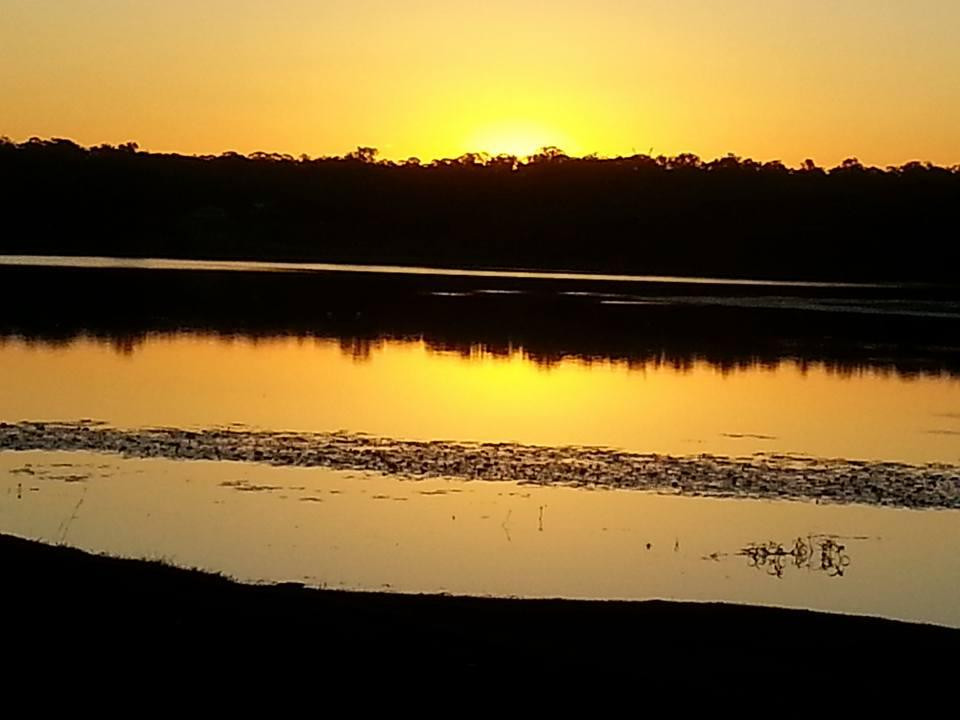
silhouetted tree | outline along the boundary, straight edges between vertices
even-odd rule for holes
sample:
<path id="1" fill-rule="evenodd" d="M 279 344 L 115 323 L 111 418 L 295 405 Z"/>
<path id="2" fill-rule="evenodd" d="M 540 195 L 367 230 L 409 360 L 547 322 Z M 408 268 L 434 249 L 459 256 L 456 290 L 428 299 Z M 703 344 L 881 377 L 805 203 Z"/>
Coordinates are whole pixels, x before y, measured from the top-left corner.
<path id="1" fill-rule="evenodd" d="M 364 146 L 360 146 L 354 151 L 346 155 L 346 158 L 352 160 L 356 160 L 363 163 L 374 163 L 379 152 L 377 148 Z"/>

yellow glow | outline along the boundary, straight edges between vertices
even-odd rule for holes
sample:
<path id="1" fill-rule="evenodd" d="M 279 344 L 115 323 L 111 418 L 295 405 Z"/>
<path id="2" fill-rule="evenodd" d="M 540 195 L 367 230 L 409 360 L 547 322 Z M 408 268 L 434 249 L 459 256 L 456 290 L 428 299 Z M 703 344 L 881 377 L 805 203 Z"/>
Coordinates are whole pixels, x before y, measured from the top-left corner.
<path id="1" fill-rule="evenodd" d="M 394 0 L 217 0 L 146 3 L 129 0 L 5 0 L 0 23 L 0 133 L 20 141 L 33 135 L 69 137 L 85 144 L 133 140 L 150 150 L 195 153 L 267 150 L 317 156 L 343 154 L 360 145 L 377 146 L 385 158 L 450 157 L 473 151 L 528 153 L 551 143 L 572 154 L 695 153 L 708 159 L 731 152 L 761 160 L 780 159 L 794 166 L 806 158 L 833 165 L 852 155 L 878 166 L 917 159 L 946 164 L 960 163 L 960 96 L 955 89 L 960 70 L 960 4 L 953 0 L 879 1 L 777 0 L 555 0 L 489 0 L 485 2 Z"/>
<path id="2" fill-rule="evenodd" d="M 467 146 L 492 155 L 506 154 L 521 157 L 532 155 L 547 146 L 555 146 L 570 152 L 571 139 L 563 134 L 533 123 L 507 122 L 481 129 L 468 140 Z"/>

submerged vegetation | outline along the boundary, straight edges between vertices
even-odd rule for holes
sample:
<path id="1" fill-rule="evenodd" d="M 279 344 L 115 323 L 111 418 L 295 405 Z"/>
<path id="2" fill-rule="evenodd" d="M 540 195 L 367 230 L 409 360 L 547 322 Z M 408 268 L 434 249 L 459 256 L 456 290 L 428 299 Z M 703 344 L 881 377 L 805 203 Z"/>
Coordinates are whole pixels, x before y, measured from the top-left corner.
<path id="1" fill-rule="evenodd" d="M 472 154 L 432 162 L 379 160 L 374 148 L 361 148 L 343 157 L 313 158 L 264 153 L 187 156 L 141 152 L 134 143 L 85 149 L 68 140 L 32 139 L 22 143 L 0 140 L 0 202 L 5 221 L 0 253 L 270 259 L 488 267 L 514 267 L 773 278 L 954 281 L 960 250 L 954 234 L 956 208 L 960 202 L 960 170 L 915 162 L 883 169 L 865 166 L 853 158 L 830 170 L 808 161 L 798 168 L 729 156 L 707 162 L 693 155 L 572 158 L 552 147 L 526 158 Z"/>
<path id="2" fill-rule="evenodd" d="M 345 432 L 305 433 L 219 428 L 192 430 L 173 428 L 120 429 L 89 421 L 0 423 L 0 450 L 87 451 L 116 453 L 128 457 L 226 461 L 259 463 L 280 467 L 322 467 L 338 470 L 379 473 L 414 480 L 438 478 L 594 489 L 626 489 L 709 497 L 781 499 L 912 508 L 960 509 L 960 466 L 949 464 L 912 465 L 903 463 L 818 458 L 804 455 L 762 454 L 736 458 L 705 454 L 682 456 L 634 453 L 600 447 L 578 446 L 555 447 L 520 444 L 406 440 Z M 245 492 L 269 491 L 277 488 L 231 481 L 226 486 Z M 757 561 L 790 554 L 774 547 L 758 552 Z M 843 564 L 832 548 L 822 559 L 842 570 Z M 811 550 L 807 547 L 801 564 L 807 564 Z"/>
<path id="3" fill-rule="evenodd" d="M 799 536 L 787 547 L 774 541 L 750 544 L 740 550 L 737 555 L 746 558 L 749 566 L 779 579 L 783 578 L 785 570 L 788 566 L 798 569 L 824 572 L 828 577 L 843 577 L 850 560 L 845 544 L 838 542 L 839 538 L 833 536 L 811 535 L 805 538 Z M 715 553 L 708 559 L 719 560 L 719 554 Z"/>

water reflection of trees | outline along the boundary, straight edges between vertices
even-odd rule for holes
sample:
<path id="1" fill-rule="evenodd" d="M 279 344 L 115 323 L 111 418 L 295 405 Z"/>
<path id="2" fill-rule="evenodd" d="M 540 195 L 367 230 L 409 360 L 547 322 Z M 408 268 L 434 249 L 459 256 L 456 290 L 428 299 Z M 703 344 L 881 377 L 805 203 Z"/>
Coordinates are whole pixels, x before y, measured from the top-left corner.
<path id="1" fill-rule="evenodd" d="M 355 362 L 360 363 L 369 361 L 373 357 L 374 353 L 382 350 L 385 342 L 384 338 L 368 338 L 342 337 L 337 339 L 340 350 L 343 355 L 349 357 Z"/>
<path id="2" fill-rule="evenodd" d="M 610 350 L 606 353 L 568 348 L 554 351 L 519 343 L 454 342 L 421 335 L 359 337 L 297 332 L 222 332 L 192 329 L 123 333 L 77 330 L 68 332 L 61 328 L 48 332 L 0 331 L 0 349 L 15 339 L 32 347 L 66 348 L 77 342 L 95 342 L 109 347 L 119 355 L 131 356 L 152 341 L 187 335 L 214 339 L 225 344 L 240 343 L 258 344 L 289 340 L 314 342 L 320 345 L 335 344 L 344 356 L 357 363 L 369 362 L 390 344 L 422 344 L 429 354 L 454 355 L 464 360 L 526 361 L 548 370 L 570 362 L 581 365 L 619 367 L 638 372 L 665 369 L 684 374 L 706 364 L 725 376 L 758 369 L 773 372 L 784 366 L 798 369 L 803 376 L 812 371 L 822 370 L 831 375 L 850 377 L 867 374 L 884 377 L 952 377 L 960 375 L 960 358 L 948 354 L 938 357 L 907 356 L 860 360 L 853 357 L 831 357 L 822 350 L 811 357 L 798 357 L 797 349 L 777 355 L 775 349 L 752 352 L 747 348 L 732 356 L 725 348 L 712 348 L 702 351 L 673 348 L 667 343 L 657 347 Z"/>
<path id="3" fill-rule="evenodd" d="M 603 305 L 592 292 L 569 294 L 567 285 L 537 283 L 517 292 L 516 282 L 454 278 L 409 278 L 287 273 L 223 273 L 0 268 L 0 338 L 17 337 L 43 345 L 63 345 L 83 337 L 110 344 L 118 353 L 131 354 L 152 337 L 187 332 L 231 342 L 259 342 L 287 338 L 336 343 L 357 362 L 372 357 L 385 342 L 422 342 L 429 352 L 455 354 L 467 359 L 521 357 L 545 368 L 564 362 L 621 364 L 636 370 L 665 367 L 684 373 L 705 362 L 726 374 L 754 368 L 775 369 L 786 361 L 804 370 L 817 366 L 839 374 L 960 375 L 960 354 L 957 350 L 958 321 L 948 318 L 837 314 L 736 306 Z M 427 296 L 424 285 L 460 293 L 457 297 Z M 56 293 L 36 290 L 55 286 Z"/>
<path id="4" fill-rule="evenodd" d="M 745 557 L 749 566 L 781 579 L 787 568 L 821 571 L 832 577 L 842 577 L 850 563 L 850 558 L 846 551 L 846 546 L 838 541 L 835 536 L 810 536 L 796 538 L 792 545 L 785 546 L 774 541 L 747 545 L 736 554 Z"/>

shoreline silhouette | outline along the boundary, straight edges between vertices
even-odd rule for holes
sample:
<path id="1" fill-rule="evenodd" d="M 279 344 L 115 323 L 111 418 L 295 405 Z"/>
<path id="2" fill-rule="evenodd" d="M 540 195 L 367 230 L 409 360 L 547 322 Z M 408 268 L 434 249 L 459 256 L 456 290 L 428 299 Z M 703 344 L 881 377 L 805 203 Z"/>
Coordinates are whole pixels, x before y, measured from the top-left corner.
<path id="1" fill-rule="evenodd" d="M 922 281 L 955 283 L 960 250 L 951 233 L 960 196 L 960 169 L 915 162 L 883 169 L 865 166 L 852 158 L 829 170 L 808 161 L 799 168 L 731 156 L 705 161 L 693 155 L 573 158 L 552 147 L 525 158 L 472 153 L 431 163 L 378 161 L 374 148 L 362 148 L 343 157 L 313 158 L 266 153 L 189 156 L 143 152 L 134 143 L 84 148 L 68 140 L 33 138 L 23 143 L 0 140 L 0 206 L 6 218 L 0 253 L 301 261 L 545 270 L 825 281 Z"/>
<path id="2" fill-rule="evenodd" d="M 734 676 L 743 674 L 739 662 L 761 658 L 782 668 L 805 668 L 833 652 L 841 655 L 857 675 L 859 658 L 896 657 L 903 653 L 955 647 L 959 631 L 948 627 L 834 613 L 722 603 L 671 601 L 597 601 L 424 595 L 316 589 L 296 583 L 248 585 L 217 574 L 177 567 L 167 562 L 117 558 L 0 534 L 0 561 L 4 565 L 5 608 L 16 620 L 6 633 L 11 648 L 20 655 L 70 637 L 74 643 L 92 642 L 101 650 L 148 662 L 183 661 L 183 647 L 193 647 L 203 656 L 254 660 L 265 650 L 301 653 L 305 645 L 324 649 L 310 664 L 310 668 L 385 667 L 416 661 L 417 667 L 537 669 L 547 656 L 553 664 L 581 665 L 585 657 L 678 680 L 675 667 L 683 664 L 682 682 L 700 666 L 715 680 L 726 666 Z M 69 589 L 70 603 L 64 607 L 63 592 Z"/>

